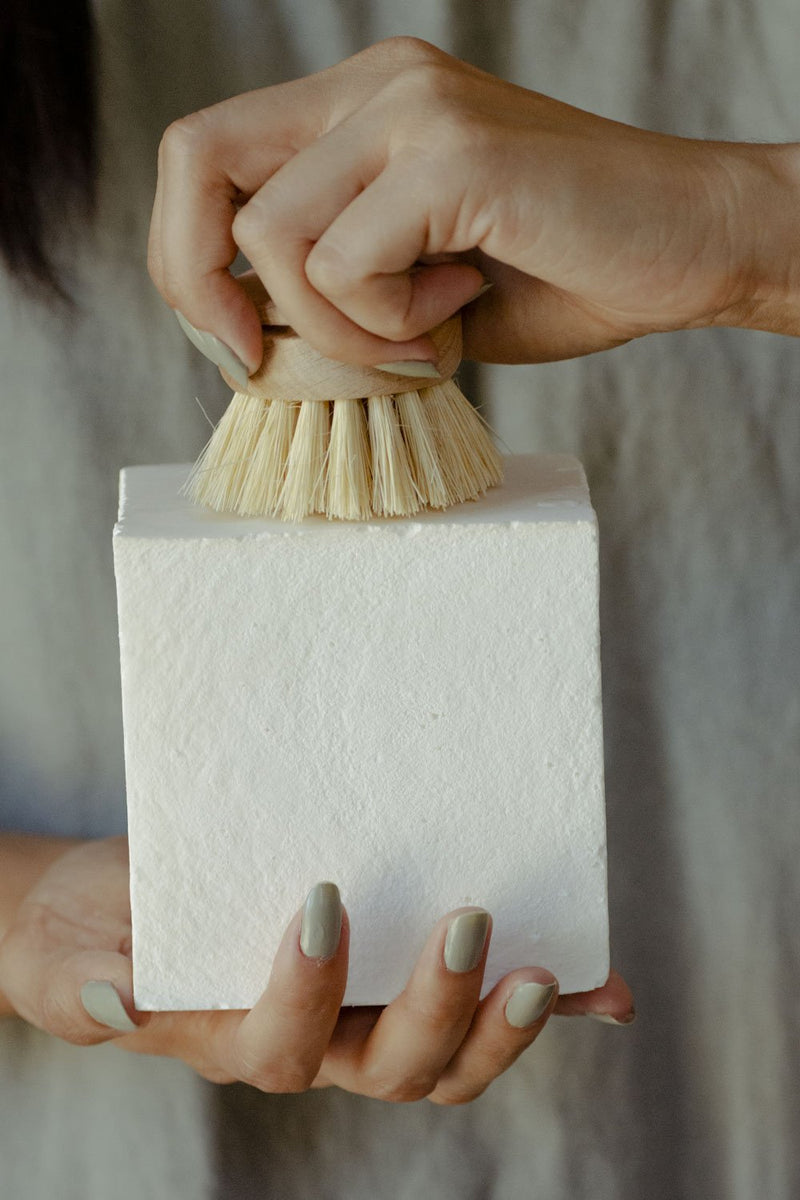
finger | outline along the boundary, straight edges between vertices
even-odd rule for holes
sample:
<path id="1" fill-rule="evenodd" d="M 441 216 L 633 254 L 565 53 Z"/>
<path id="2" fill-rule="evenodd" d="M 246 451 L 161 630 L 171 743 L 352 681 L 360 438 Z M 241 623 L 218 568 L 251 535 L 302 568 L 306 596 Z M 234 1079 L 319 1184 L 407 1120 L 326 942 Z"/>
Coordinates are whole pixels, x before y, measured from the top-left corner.
<path id="1" fill-rule="evenodd" d="M 197 114 L 169 128 L 162 142 L 158 189 L 151 230 L 149 265 L 152 276 L 168 303 L 198 330 L 218 338 L 242 365 L 246 376 L 260 365 L 262 352 L 261 327 L 256 308 L 229 272 L 238 250 L 231 231 L 240 196 L 232 165 L 225 121 L 217 128 L 218 117 Z"/>
<path id="2" fill-rule="evenodd" d="M 293 155 L 344 121 L 399 72 L 427 63 L 450 61 L 447 55 L 416 39 L 395 38 L 309 77 L 235 97 L 176 122 L 168 128 L 159 151 L 159 174 L 149 246 L 149 266 L 155 283 L 167 301 L 198 330 L 213 335 L 252 372 L 260 364 L 262 348 L 254 309 L 232 280 L 228 270 L 236 251 L 230 235 L 236 210 Z M 353 361 L 376 362 L 381 359 L 357 358 Z"/>
<path id="3" fill-rule="evenodd" d="M 159 148 L 158 180 L 148 248 L 148 265 L 154 282 L 168 303 L 197 329 L 219 338 L 251 372 L 260 364 L 262 347 L 255 309 L 234 282 L 228 270 L 238 250 L 231 229 L 238 209 L 294 154 L 342 118 L 363 96 L 363 76 L 369 69 L 365 61 L 355 72 L 344 64 L 308 78 L 238 96 L 174 122 L 165 133 Z"/>
<path id="4" fill-rule="evenodd" d="M 222 1064 L 239 1079 L 266 1092 L 296 1092 L 308 1089 L 316 1076 L 335 1026 L 346 986 L 349 942 L 348 921 L 335 885 L 325 882 L 311 890 L 303 910 L 292 921 L 277 952 L 266 991 L 236 1030 Z"/>
<path id="5" fill-rule="evenodd" d="M 573 993 L 560 997 L 556 1010 L 559 1015 L 574 1016 L 589 1016 L 615 1025 L 627 1025 L 632 1023 L 635 1018 L 635 1009 L 634 998 L 629 986 L 620 974 L 612 970 L 607 981 L 602 987 L 584 993 Z"/>
<path id="6" fill-rule="evenodd" d="M 466 1034 L 478 1003 L 491 930 L 491 917 L 482 909 L 469 908 L 456 911 L 440 921 L 426 944 L 403 993 L 386 1008 L 366 1038 L 358 1054 L 344 1054 L 334 1038 L 326 1063 L 326 1075 L 342 1087 L 388 1101 L 413 1101 L 429 1094 Z"/>
<path id="7" fill-rule="evenodd" d="M 352 1006 L 342 1008 L 319 1072 L 312 1084 L 312 1088 L 322 1088 L 334 1085 L 343 1077 L 343 1070 L 348 1071 L 350 1063 L 360 1059 L 365 1043 L 384 1011 L 384 1006 Z"/>
<path id="8" fill-rule="evenodd" d="M 3 944 L 3 979 L 10 982 L 4 987 L 15 1010 L 28 1022 L 49 1033 L 73 1044 L 90 1045 L 123 1038 L 148 1021 L 148 1015 L 136 1013 L 133 1003 L 131 961 L 126 955 L 105 950 L 32 952 L 30 938 L 16 935 L 12 932 Z"/>
<path id="9" fill-rule="evenodd" d="M 288 323 L 307 341 L 328 358 L 374 365 L 391 361 L 436 361 L 433 345 L 426 336 L 405 337 L 398 318 L 387 331 L 389 337 L 378 336 L 353 321 L 315 285 L 322 284 L 335 292 L 339 263 L 311 257 L 314 247 L 331 224 L 384 169 L 386 132 L 371 111 L 339 126 L 296 155 L 270 177 L 235 217 L 233 232 L 237 243 L 253 266 Z M 414 263 L 419 247 L 410 240 L 398 259 L 404 269 Z M 423 335 L 439 321 L 416 325 L 413 333 Z M 460 267 L 439 266 L 429 271 L 458 272 Z M 400 291 L 411 288 L 408 275 L 399 285 Z M 315 261 L 320 264 L 315 278 L 308 265 Z"/>
<path id="10" fill-rule="evenodd" d="M 428 1098 L 434 1103 L 448 1105 L 467 1103 L 481 1094 L 495 1078 L 505 1071 L 538 1036 L 554 1009 L 559 987 L 554 976 L 544 969 L 528 968 L 506 976 L 480 1003 L 468 1033 Z"/>
<path id="11" fill-rule="evenodd" d="M 340 212 L 311 248 L 306 264 L 306 273 L 313 286 L 356 324 L 388 340 L 411 339 L 441 323 L 474 297 L 485 281 L 477 269 L 464 262 L 450 262 L 419 268 L 414 265 L 424 256 L 447 254 L 459 247 L 447 236 L 453 225 L 452 211 L 458 207 L 458 184 L 454 179 L 447 188 L 436 185 L 443 182 L 426 174 L 426 162 L 408 154 L 400 154 Z"/>

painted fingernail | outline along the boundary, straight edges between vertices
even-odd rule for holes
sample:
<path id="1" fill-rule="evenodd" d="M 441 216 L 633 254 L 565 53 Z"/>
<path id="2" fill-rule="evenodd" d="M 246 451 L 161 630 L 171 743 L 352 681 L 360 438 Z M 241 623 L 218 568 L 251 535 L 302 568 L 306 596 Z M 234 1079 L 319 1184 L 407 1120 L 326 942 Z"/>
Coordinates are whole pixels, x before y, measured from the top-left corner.
<path id="1" fill-rule="evenodd" d="M 332 957 L 336 952 L 340 942 L 342 919 L 342 908 L 340 894 L 336 885 L 330 882 L 323 882 L 316 885 L 309 893 L 304 906 L 301 924 L 300 943 L 301 950 L 306 957 L 322 960 Z"/>
<path id="2" fill-rule="evenodd" d="M 242 388 L 246 387 L 249 376 L 247 368 L 240 358 L 222 341 L 214 335 L 196 328 L 181 313 L 176 310 L 175 315 L 182 329 L 192 344 L 212 362 L 226 371 L 236 382 Z"/>
<path id="3" fill-rule="evenodd" d="M 604 1023 L 617 1026 L 626 1026 L 632 1024 L 636 1018 L 636 1014 L 635 1009 L 631 1009 L 629 1013 L 623 1018 L 616 1018 L 610 1014 L 593 1012 L 585 1014 L 592 1019 Z"/>
<path id="4" fill-rule="evenodd" d="M 489 913 L 483 910 L 459 914 L 449 925 L 444 948 L 444 959 L 447 969 L 457 973 L 465 973 L 475 969 L 480 961 L 486 941 L 489 923 Z"/>
<path id="5" fill-rule="evenodd" d="M 472 303 L 494 286 L 494 281 L 485 281 L 481 287 L 464 303 L 467 304 Z"/>
<path id="6" fill-rule="evenodd" d="M 506 1019 L 510 1025 L 516 1028 L 525 1028 L 535 1023 L 542 1017 L 551 1001 L 556 989 L 556 983 L 544 984 L 533 982 L 527 982 L 520 985 L 514 990 L 505 1007 L 505 1013 Z"/>
<path id="7" fill-rule="evenodd" d="M 441 377 L 437 366 L 433 363 L 426 361 L 398 361 L 400 362 L 378 364 L 377 369 L 387 373 L 413 378 L 417 377 L 421 378 L 440 379 Z"/>
<path id="8" fill-rule="evenodd" d="M 81 988 L 80 993 L 81 1002 L 85 1010 L 97 1023 L 122 1032 L 132 1032 L 138 1028 L 129 1016 L 115 987 L 110 981 L 87 981 Z"/>

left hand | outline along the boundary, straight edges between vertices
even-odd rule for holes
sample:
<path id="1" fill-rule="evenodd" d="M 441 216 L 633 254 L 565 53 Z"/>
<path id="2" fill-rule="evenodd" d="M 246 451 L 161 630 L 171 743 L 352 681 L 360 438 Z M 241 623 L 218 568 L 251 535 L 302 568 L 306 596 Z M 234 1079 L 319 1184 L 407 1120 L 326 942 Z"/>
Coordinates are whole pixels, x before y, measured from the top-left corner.
<path id="1" fill-rule="evenodd" d="M 179 1057 L 207 1079 L 219 1083 L 243 1081 L 267 1092 L 294 1092 L 335 1085 L 352 1092 L 395 1102 L 427 1098 L 437 1104 L 460 1104 L 477 1097 L 536 1039 L 552 1012 L 604 1014 L 624 1024 L 633 1014 L 631 992 L 615 973 L 602 989 L 557 1000 L 554 977 L 543 968 L 523 967 L 504 977 L 482 1001 L 479 997 L 488 947 L 488 935 L 475 965 L 460 971 L 448 969 L 442 955 L 448 927 L 461 913 L 452 913 L 437 923 L 402 994 L 386 1007 L 340 1008 L 347 977 L 349 926 L 344 912 L 337 952 L 323 960 L 306 957 L 300 947 L 301 912 L 294 916 L 278 949 L 267 989 L 250 1012 L 222 1011 L 138 1013 L 133 1006 L 127 839 L 114 838 L 83 843 L 66 850 L 46 870 L 23 899 L 0 945 L 0 985 L 18 1014 L 54 1035 L 83 1046 L 111 1040 L 130 1052 Z M 130 1031 L 121 1032 L 93 1019 L 80 1003 L 81 988 L 89 980 L 108 981 L 120 999 L 119 1016 Z M 545 1000 L 541 1013 L 528 1026 L 518 1028 L 507 1020 L 507 1003 L 518 987 L 533 984 L 522 998 Z"/>

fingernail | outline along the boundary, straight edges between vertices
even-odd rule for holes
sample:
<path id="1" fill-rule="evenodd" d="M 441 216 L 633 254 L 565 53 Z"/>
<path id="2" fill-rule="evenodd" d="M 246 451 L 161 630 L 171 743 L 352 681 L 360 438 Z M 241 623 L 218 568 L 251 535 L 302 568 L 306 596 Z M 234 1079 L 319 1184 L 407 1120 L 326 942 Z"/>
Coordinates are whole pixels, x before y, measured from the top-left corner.
<path id="1" fill-rule="evenodd" d="M 137 1026 L 130 1018 L 114 985 L 107 981 L 88 981 L 80 989 L 80 999 L 85 1010 L 98 1024 L 124 1032 L 136 1031 Z"/>
<path id="2" fill-rule="evenodd" d="M 398 362 L 378 364 L 377 369 L 387 373 L 413 378 L 417 377 L 421 378 L 440 379 L 441 377 L 437 366 L 433 363 L 426 361 L 402 361 Z"/>
<path id="3" fill-rule="evenodd" d="M 444 950 L 444 959 L 446 967 L 453 972 L 465 973 L 475 969 L 481 958 L 486 940 L 489 922 L 489 914 L 483 910 L 460 914 L 450 923 L 447 933 Z"/>
<path id="4" fill-rule="evenodd" d="M 636 1013 L 634 1009 L 630 1009 L 632 1010 L 624 1017 L 620 1019 L 616 1018 L 609 1014 L 603 1013 L 592 1012 L 585 1014 L 592 1019 L 604 1023 L 617 1026 L 626 1026 L 632 1024 L 636 1018 Z"/>
<path id="5" fill-rule="evenodd" d="M 467 304 L 472 303 L 494 286 L 494 281 L 487 281 L 464 303 Z"/>
<path id="6" fill-rule="evenodd" d="M 328 882 L 323 882 L 316 885 L 309 893 L 304 906 L 301 924 L 300 943 L 301 950 L 306 957 L 321 960 L 328 959 L 336 953 L 340 941 L 342 918 L 342 908 L 339 890 L 335 884 Z"/>
<path id="7" fill-rule="evenodd" d="M 245 388 L 248 382 L 249 374 L 247 368 L 240 358 L 222 341 L 214 335 L 197 329 L 181 313 L 176 310 L 175 315 L 182 329 L 192 344 L 212 362 L 226 371 L 236 382 L 241 388 Z"/>
<path id="8" fill-rule="evenodd" d="M 533 982 L 526 982 L 516 988 L 507 1002 L 505 1009 L 506 1019 L 510 1025 L 516 1028 L 525 1028 L 537 1022 L 545 1012 L 556 990 L 556 983 L 544 984 Z"/>

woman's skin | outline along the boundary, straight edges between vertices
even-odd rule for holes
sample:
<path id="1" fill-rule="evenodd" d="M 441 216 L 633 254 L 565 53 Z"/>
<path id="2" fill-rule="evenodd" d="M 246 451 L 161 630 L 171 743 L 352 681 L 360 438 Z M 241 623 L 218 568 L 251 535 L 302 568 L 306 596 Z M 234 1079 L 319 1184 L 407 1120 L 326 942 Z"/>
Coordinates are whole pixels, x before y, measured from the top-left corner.
<path id="1" fill-rule="evenodd" d="M 551 972 L 526 966 L 509 973 L 479 1002 L 488 938 L 474 970 L 448 970 L 443 957 L 447 927 L 455 916 L 477 910 L 455 910 L 436 925 L 404 992 L 386 1008 L 341 1008 L 347 973 L 349 929 L 345 910 L 338 950 L 325 961 L 305 956 L 301 948 L 301 913 L 295 914 L 277 954 L 266 991 L 250 1012 L 139 1013 L 133 1007 L 127 842 L 123 837 L 84 842 L 0 834 L 0 997 L 0 1014 L 17 1015 L 72 1044 L 89 1045 L 111 1040 L 130 1052 L 178 1057 L 214 1083 L 241 1080 L 268 1092 L 294 1092 L 333 1085 L 368 1096 L 401 1102 L 426 1098 L 438 1104 L 460 1104 L 475 1098 L 535 1040 L 552 1012 L 597 1015 L 625 1025 L 633 1018 L 633 1000 L 626 983 L 614 972 L 603 989 L 558 999 Z M 118 1017 L 126 1032 L 94 1021 L 81 1002 L 82 989 L 90 980 L 112 985 L 120 1001 Z M 546 1002 L 540 1016 L 523 1029 L 508 1023 L 505 1006 L 518 987 L 532 984 L 521 996 Z"/>
<path id="2" fill-rule="evenodd" d="M 657 134 L 610 121 L 492 77 L 418 40 L 401 38 L 379 44 L 318 75 L 236 97 L 172 124 L 163 138 L 150 240 L 150 273 L 168 303 L 199 330 L 213 334 L 252 372 L 260 364 L 262 342 L 257 314 L 227 269 L 242 249 L 286 318 L 305 339 L 330 358 L 372 365 L 435 359 L 427 331 L 465 304 L 465 355 L 485 361 L 526 362 L 564 358 L 613 347 L 649 332 L 729 324 L 800 335 L 800 147 L 703 142 Z M 470 305 L 486 278 L 495 286 Z"/>

